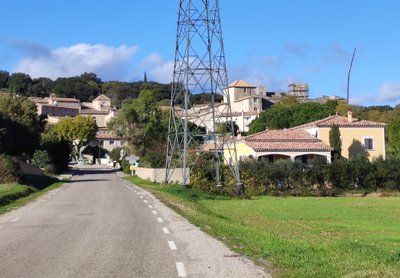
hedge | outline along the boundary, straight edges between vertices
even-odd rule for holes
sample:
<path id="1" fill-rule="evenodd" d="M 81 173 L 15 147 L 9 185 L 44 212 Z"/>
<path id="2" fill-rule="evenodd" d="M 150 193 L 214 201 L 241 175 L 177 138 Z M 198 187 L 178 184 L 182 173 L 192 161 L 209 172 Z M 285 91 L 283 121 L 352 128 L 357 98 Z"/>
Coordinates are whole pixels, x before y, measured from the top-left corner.
<path id="1" fill-rule="evenodd" d="M 379 191 L 379 190 L 388 191 L 400 190 L 400 159 L 394 158 L 386 160 L 378 159 L 370 163 L 367 158 L 361 156 L 351 160 L 340 159 L 329 164 L 319 159 L 312 161 L 308 164 L 283 160 L 272 163 L 250 159 L 240 162 L 239 167 L 242 181 L 245 185 L 245 196 L 264 195 L 322 196 L 335 196 L 353 190 L 368 192 Z M 221 179 L 222 187 L 216 187 L 214 176 L 215 168 L 209 159 L 204 158 L 200 158 L 193 170 L 190 178 L 191 186 L 210 193 L 229 195 L 233 196 L 235 192 L 236 181 L 226 165 L 222 166 L 221 173 Z"/>

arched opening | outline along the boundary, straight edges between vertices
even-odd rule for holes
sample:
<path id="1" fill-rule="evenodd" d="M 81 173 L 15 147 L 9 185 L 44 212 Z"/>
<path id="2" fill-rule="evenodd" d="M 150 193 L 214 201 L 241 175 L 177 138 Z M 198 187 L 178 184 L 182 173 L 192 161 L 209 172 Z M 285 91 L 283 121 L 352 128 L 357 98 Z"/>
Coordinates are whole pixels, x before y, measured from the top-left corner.
<path id="1" fill-rule="evenodd" d="M 267 155 L 259 156 L 258 159 L 260 161 L 265 161 L 271 163 L 273 163 L 279 160 L 290 160 L 290 156 L 279 154 L 271 154 Z"/>

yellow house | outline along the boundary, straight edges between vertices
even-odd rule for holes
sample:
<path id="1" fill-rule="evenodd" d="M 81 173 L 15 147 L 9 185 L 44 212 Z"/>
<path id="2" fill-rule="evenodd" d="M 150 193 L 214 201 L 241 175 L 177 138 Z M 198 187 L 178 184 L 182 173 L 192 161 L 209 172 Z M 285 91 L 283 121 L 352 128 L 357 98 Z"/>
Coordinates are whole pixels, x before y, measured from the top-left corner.
<path id="1" fill-rule="evenodd" d="M 348 116 L 346 117 L 336 115 L 327 117 L 323 119 L 293 128 L 291 130 L 304 130 L 306 131 L 323 142 L 329 145 L 329 132 L 332 126 L 333 125 L 337 125 L 340 131 L 342 144 L 342 156 L 348 159 L 353 158 L 359 155 L 365 155 L 371 161 L 379 157 L 386 158 L 385 133 L 385 124 L 371 121 L 362 120 L 358 120 L 352 117 L 352 113 L 348 111 Z"/>
<path id="2" fill-rule="evenodd" d="M 332 148 L 307 132 L 303 130 L 267 130 L 256 134 L 242 138 L 238 138 L 236 142 L 237 157 L 238 161 L 247 158 L 253 158 L 259 160 L 263 160 L 272 162 L 283 159 L 306 163 L 310 160 L 319 157 L 324 157 L 329 164 L 331 161 L 331 154 Z M 232 154 L 232 149 L 226 144 L 224 150 L 225 157 L 227 158 L 230 150 Z"/>

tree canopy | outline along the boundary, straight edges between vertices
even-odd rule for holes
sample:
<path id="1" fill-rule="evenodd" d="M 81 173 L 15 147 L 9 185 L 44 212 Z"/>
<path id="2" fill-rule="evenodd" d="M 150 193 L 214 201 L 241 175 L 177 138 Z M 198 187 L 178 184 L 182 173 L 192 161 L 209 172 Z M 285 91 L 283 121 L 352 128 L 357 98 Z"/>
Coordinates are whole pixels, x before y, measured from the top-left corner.
<path id="1" fill-rule="evenodd" d="M 40 145 L 40 135 L 44 128 L 45 123 L 42 118 L 39 117 L 36 111 L 36 105 L 28 99 L 23 97 L 18 97 L 10 95 L 11 96 L 0 96 L 0 153 L 5 153 L 11 155 L 17 155 L 25 153 L 28 154 L 32 154 L 35 149 Z"/>
<path id="2" fill-rule="evenodd" d="M 60 140 L 64 140 L 68 141 L 71 145 L 75 145 L 80 152 L 81 147 L 86 145 L 95 138 L 98 128 L 94 118 L 86 116 L 78 116 L 74 118 L 63 118 L 52 128 L 57 135 Z"/>
<path id="3" fill-rule="evenodd" d="M 391 156 L 400 157 L 400 117 L 397 117 L 387 125 L 387 134 L 389 146 L 388 149 L 388 154 Z"/>
<path id="4" fill-rule="evenodd" d="M 158 106 L 158 103 L 154 96 L 153 91 L 149 90 L 140 91 L 139 97 L 124 104 L 120 113 L 116 118 L 111 121 L 109 128 L 115 131 L 120 136 L 124 137 L 131 146 L 135 154 L 143 157 L 147 154 L 149 150 L 153 149 L 166 141 L 168 113 L 161 111 Z"/>
<path id="5" fill-rule="evenodd" d="M 249 133 L 251 134 L 263 131 L 268 127 L 268 129 L 283 129 L 292 127 L 307 123 L 313 121 L 321 119 L 335 113 L 335 112 L 331 105 L 325 105 L 313 102 L 297 104 L 290 102 L 289 101 L 290 105 L 286 104 L 278 104 L 265 111 L 261 112 L 259 116 L 254 120 L 250 124 L 250 129 Z"/>

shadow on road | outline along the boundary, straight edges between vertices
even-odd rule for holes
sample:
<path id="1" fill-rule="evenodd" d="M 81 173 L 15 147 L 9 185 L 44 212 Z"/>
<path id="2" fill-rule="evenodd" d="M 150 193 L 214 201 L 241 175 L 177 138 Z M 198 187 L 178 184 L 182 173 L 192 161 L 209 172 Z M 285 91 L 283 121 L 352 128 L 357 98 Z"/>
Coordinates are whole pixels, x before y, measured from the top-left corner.
<path id="1" fill-rule="evenodd" d="M 103 174 L 114 173 L 119 171 L 118 169 L 102 168 L 91 168 L 93 169 L 88 168 L 84 167 L 86 168 L 79 168 L 79 169 L 76 173 L 76 175 L 90 175 Z"/>
<path id="2" fill-rule="evenodd" d="M 79 180 L 71 180 L 67 182 L 70 183 L 85 182 L 92 182 L 107 181 L 111 181 L 108 179 L 81 179 Z"/>

